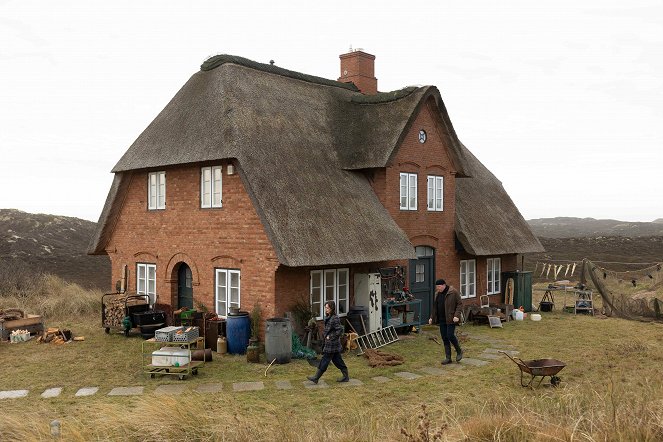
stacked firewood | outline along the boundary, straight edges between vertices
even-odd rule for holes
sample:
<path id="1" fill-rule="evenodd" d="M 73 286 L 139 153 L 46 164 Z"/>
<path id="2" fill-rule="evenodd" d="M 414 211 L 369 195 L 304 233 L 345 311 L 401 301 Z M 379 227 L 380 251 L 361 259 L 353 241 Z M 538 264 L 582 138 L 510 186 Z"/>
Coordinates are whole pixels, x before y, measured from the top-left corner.
<path id="1" fill-rule="evenodd" d="M 38 343 L 49 343 L 57 345 L 61 345 L 69 341 L 83 341 L 85 337 L 73 337 L 73 333 L 68 329 L 62 329 L 53 327 L 49 327 L 37 340 Z"/>
<path id="2" fill-rule="evenodd" d="M 122 327 L 122 322 L 126 315 L 126 311 L 125 310 L 127 305 L 134 305 L 145 302 L 134 300 L 127 301 L 127 296 L 121 296 L 105 301 L 103 306 L 104 312 L 104 326 L 111 327 Z"/>

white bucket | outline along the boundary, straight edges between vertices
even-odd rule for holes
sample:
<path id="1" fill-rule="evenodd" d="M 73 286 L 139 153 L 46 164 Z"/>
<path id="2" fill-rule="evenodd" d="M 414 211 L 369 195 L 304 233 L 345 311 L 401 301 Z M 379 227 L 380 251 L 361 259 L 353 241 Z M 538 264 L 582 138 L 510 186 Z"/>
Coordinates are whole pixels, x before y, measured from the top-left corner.
<path id="1" fill-rule="evenodd" d="M 531 314 L 531 320 L 534 321 L 540 321 L 541 319 L 541 315 L 539 314 Z"/>

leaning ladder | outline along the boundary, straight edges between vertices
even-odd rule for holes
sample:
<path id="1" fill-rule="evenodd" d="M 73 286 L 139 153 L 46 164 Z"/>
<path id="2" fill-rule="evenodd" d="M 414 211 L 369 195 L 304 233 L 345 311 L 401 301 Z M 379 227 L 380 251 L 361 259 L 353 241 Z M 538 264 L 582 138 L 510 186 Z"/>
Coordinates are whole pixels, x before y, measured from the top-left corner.
<path id="1" fill-rule="evenodd" d="M 374 349 L 382 347 L 398 340 L 398 336 L 394 327 L 390 326 L 361 336 L 359 336 L 356 340 L 359 349 L 358 356 L 364 353 L 366 349 Z"/>

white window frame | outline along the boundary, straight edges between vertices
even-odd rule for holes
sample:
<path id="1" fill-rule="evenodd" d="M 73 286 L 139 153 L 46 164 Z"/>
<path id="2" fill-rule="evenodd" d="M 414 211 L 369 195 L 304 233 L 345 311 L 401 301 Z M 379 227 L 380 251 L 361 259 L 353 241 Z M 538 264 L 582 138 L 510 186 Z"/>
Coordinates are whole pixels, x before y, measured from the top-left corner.
<path id="1" fill-rule="evenodd" d="M 472 259 L 468 260 L 460 260 L 460 294 L 463 299 L 476 297 L 476 259 Z"/>
<path id="2" fill-rule="evenodd" d="M 443 176 L 438 176 L 429 175 L 427 178 L 427 209 L 430 211 L 443 211 L 443 200 L 444 178 Z"/>
<path id="3" fill-rule="evenodd" d="M 161 210 L 165 209 L 166 203 L 166 175 L 165 171 L 161 171 L 157 172 L 152 172 L 148 174 L 148 210 Z"/>
<path id="4" fill-rule="evenodd" d="M 201 167 L 201 183 L 200 187 L 201 195 L 201 208 L 218 208 L 222 207 L 222 166 Z"/>
<path id="5" fill-rule="evenodd" d="M 156 264 L 141 263 L 137 263 L 136 276 L 136 293 L 139 295 L 148 295 L 150 305 L 155 305 L 157 296 L 156 293 Z"/>
<path id="6" fill-rule="evenodd" d="M 324 318 L 324 306 L 327 301 L 334 301 L 337 313 L 339 317 L 346 316 L 349 309 L 349 281 L 350 275 L 349 268 L 340 268 L 336 269 L 312 270 L 310 273 L 310 304 L 312 312 L 316 314 L 316 319 L 320 320 Z"/>
<path id="7" fill-rule="evenodd" d="M 215 311 L 217 315 L 224 317 L 228 315 L 230 306 L 239 308 L 241 303 L 241 271 L 234 269 L 225 269 L 217 268 L 215 271 Z"/>
<path id="8" fill-rule="evenodd" d="M 415 173 L 400 173 L 400 210 L 417 210 L 417 179 L 418 175 Z"/>
<path id="9" fill-rule="evenodd" d="M 501 260 L 498 256 L 497 258 L 487 258 L 487 293 L 488 295 L 500 293 L 501 289 Z"/>

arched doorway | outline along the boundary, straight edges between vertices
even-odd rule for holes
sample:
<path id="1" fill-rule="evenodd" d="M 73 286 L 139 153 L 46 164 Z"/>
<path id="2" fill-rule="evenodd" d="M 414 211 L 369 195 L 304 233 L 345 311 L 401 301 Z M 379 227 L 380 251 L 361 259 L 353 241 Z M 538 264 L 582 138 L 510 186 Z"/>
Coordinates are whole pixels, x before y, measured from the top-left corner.
<path id="1" fill-rule="evenodd" d="M 190 267 L 185 263 L 181 263 L 178 269 L 178 308 L 182 308 L 185 307 L 191 309 L 193 308 L 193 294 L 192 273 Z"/>
<path id="2" fill-rule="evenodd" d="M 422 300 L 421 307 L 421 316 L 420 320 L 422 324 L 427 324 L 431 314 L 431 310 L 433 302 L 434 284 L 434 272 L 435 264 L 434 259 L 435 253 L 433 248 L 426 246 L 418 246 L 415 248 L 418 259 L 409 261 L 409 284 L 411 294 L 416 298 Z"/>

